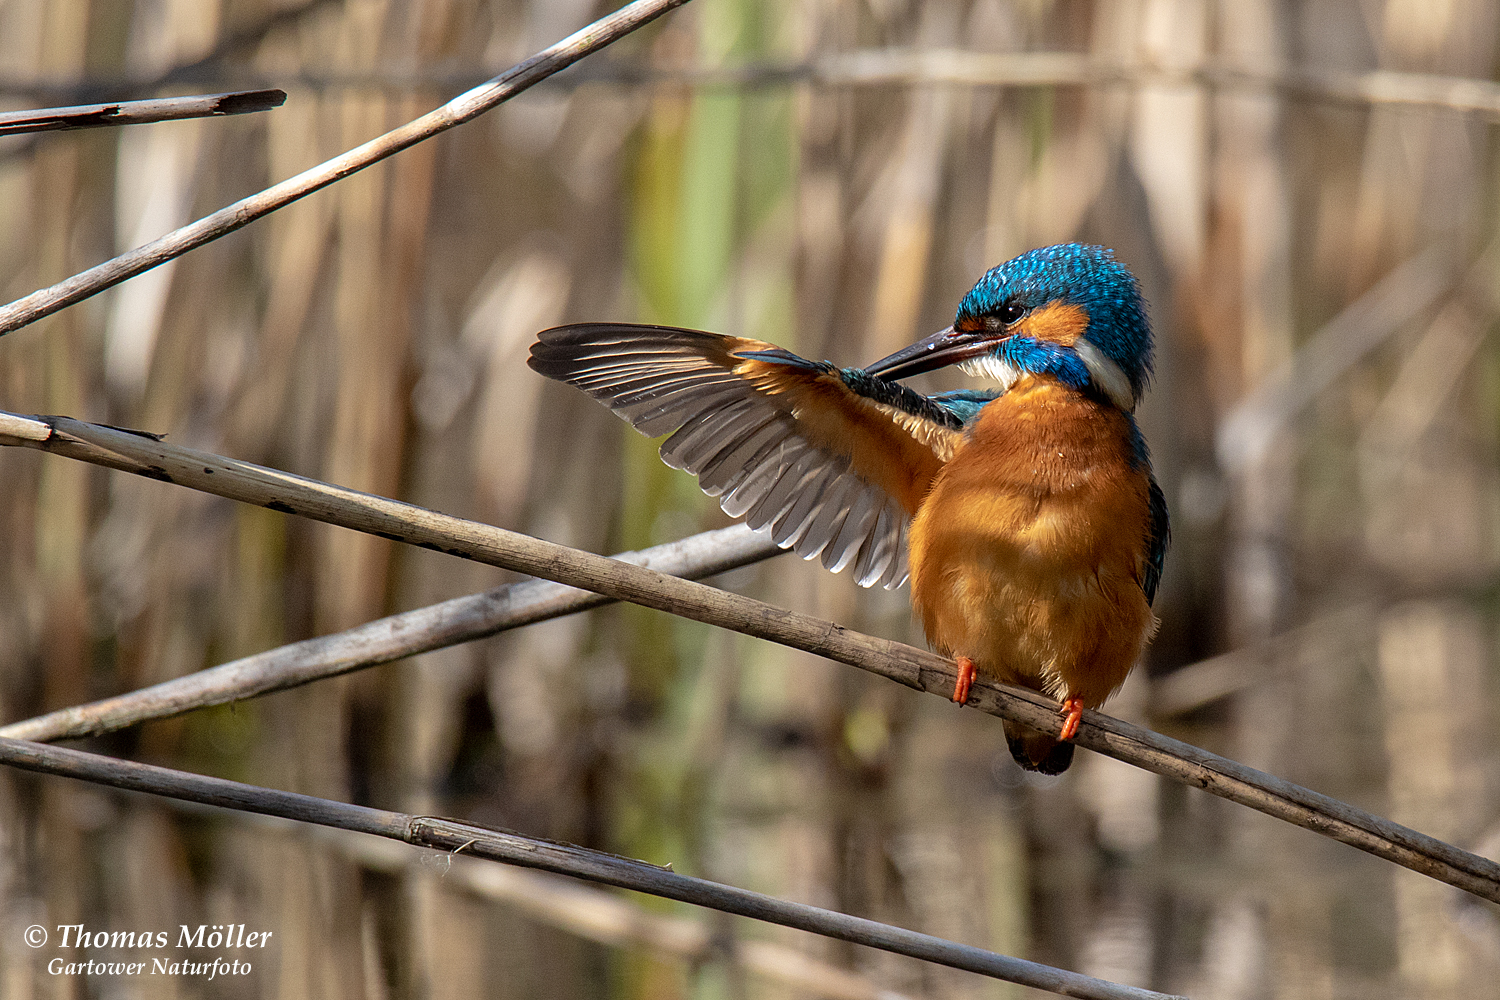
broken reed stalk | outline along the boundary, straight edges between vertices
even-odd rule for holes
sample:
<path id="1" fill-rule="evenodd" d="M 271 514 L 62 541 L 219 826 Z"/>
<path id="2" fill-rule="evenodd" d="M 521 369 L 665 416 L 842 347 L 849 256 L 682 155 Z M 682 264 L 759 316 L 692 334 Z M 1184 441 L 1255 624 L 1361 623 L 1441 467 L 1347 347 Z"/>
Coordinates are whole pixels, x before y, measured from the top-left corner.
<path id="1" fill-rule="evenodd" d="M 0 413 L 0 443 L 25 446 L 443 552 L 581 588 L 828 657 L 864 669 L 913 688 L 947 697 L 953 689 L 956 671 L 952 662 L 928 651 L 847 630 L 837 624 L 637 566 L 532 537 L 248 463 L 164 443 L 155 436 L 58 417 L 36 418 Z M 1087 711 L 1075 743 L 1321 834 L 1495 902 L 1500 902 L 1500 864 L 1305 788 L 1112 717 Z M 1053 734 L 1061 731 L 1056 703 L 1034 692 L 988 683 L 976 684 L 968 706 Z"/>
<path id="2" fill-rule="evenodd" d="M 673 872 L 668 868 L 578 847 L 493 830 L 461 822 L 376 809 L 158 767 L 60 747 L 0 738 L 0 764 L 191 802 L 280 817 L 379 836 L 419 846 L 558 873 L 790 927 L 1069 996 L 1097 1000 L 1183 1000 L 996 953 L 885 924 Z"/>
<path id="3" fill-rule="evenodd" d="M 527 580 L 371 621 L 344 631 L 285 645 L 125 694 L 65 709 L 0 727 L 0 736 L 41 742 L 101 735 L 138 723 L 249 698 L 430 651 L 480 639 L 506 630 L 611 603 L 606 596 L 543 580 Z M 739 524 L 615 558 L 674 576 L 695 579 L 718 574 L 784 552 L 767 537 Z"/>
<path id="4" fill-rule="evenodd" d="M 0 136 L 50 131 L 71 130 L 243 114 L 268 110 L 283 105 L 287 95 L 283 90 L 269 89 L 109 103 L 0 113 Z"/>
<path id="5" fill-rule="evenodd" d="M 128 252 L 0 308 L 0 336 L 13 331 L 236 230 L 269 213 L 409 147 L 481 115 L 528 88 L 682 4 L 688 0 L 636 0 L 433 111 L 334 158 Z"/>

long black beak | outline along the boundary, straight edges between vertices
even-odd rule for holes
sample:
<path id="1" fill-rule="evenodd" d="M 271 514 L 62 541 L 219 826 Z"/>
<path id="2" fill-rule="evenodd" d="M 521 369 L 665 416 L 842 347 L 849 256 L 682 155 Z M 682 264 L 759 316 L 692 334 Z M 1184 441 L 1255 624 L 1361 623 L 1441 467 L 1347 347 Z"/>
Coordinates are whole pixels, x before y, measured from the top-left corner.
<path id="1" fill-rule="evenodd" d="M 904 378 L 958 363 L 986 352 L 997 339 L 995 331 L 982 330 L 966 332 L 957 330 L 950 326 L 910 346 L 866 367 L 866 371 L 888 380 Z"/>

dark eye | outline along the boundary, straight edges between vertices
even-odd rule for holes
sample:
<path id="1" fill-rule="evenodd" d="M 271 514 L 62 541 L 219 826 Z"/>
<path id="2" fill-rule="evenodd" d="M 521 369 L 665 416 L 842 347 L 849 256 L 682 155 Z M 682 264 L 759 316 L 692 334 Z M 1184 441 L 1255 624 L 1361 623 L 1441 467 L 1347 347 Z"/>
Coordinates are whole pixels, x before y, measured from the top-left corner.
<path id="1" fill-rule="evenodd" d="M 1018 303 L 1010 302 L 1002 306 L 998 313 L 1001 322 L 1008 326 L 1018 321 L 1025 316 L 1028 310 Z"/>

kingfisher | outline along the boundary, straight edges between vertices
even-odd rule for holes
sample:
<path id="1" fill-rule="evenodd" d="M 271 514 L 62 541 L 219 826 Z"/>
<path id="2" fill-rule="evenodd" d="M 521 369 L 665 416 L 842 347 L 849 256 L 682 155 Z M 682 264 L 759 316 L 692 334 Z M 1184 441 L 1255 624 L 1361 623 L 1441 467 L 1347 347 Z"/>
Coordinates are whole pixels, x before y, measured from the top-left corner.
<path id="1" fill-rule="evenodd" d="M 976 676 L 1033 689 L 1061 702 L 1059 737 L 1004 721 L 1011 754 L 1024 769 L 1055 775 L 1068 768 L 1083 710 L 1096 708 L 1121 686 L 1157 627 L 1152 610 L 1169 535 L 1167 506 L 1134 414 L 1152 373 L 1153 337 L 1138 282 L 1107 248 L 1072 243 L 1032 250 L 986 272 L 961 300 L 952 325 L 863 369 L 809 360 L 763 341 L 655 325 L 587 323 L 544 330 L 531 350 L 530 368 L 588 392 L 649 437 L 671 433 L 659 451 L 666 464 L 693 473 L 726 512 L 836 573 L 850 566 L 859 585 L 895 588 L 910 579 L 912 605 L 931 645 L 959 666 L 953 701 L 964 704 Z M 977 385 L 926 397 L 898 380 L 955 364 Z"/>

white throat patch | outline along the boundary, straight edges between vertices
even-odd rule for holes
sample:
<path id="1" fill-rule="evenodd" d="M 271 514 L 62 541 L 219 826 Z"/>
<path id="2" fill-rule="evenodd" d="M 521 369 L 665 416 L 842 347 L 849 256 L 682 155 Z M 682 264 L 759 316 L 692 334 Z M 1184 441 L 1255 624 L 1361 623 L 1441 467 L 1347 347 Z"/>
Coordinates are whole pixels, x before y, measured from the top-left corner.
<path id="1" fill-rule="evenodd" d="M 1078 337 L 1072 347 L 1088 371 L 1093 382 L 1117 407 L 1126 412 L 1134 412 L 1136 399 L 1129 380 L 1120 366 L 1084 337 Z M 995 383 L 1001 391 L 1008 391 L 1023 374 L 1020 370 L 989 353 L 959 363 L 958 368 L 966 375 Z"/>
<path id="2" fill-rule="evenodd" d="M 958 367 L 967 376 L 990 380 L 1003 392 L 1008 391 L 1021 376 L 1022 372 L 991 354 L 987 353 L 961 362 Z"/>
<path id="3" fill-rule="evenodd" d="M 1072 347 L 1088 371 L 1095 385 L 1104 392 L 1117 407 L 1127 413 L 1134 411 L 1136 400 L 1130 381 L 1118 364 L 1103 353 L 1085 337 L 1079 336 Z"/>

